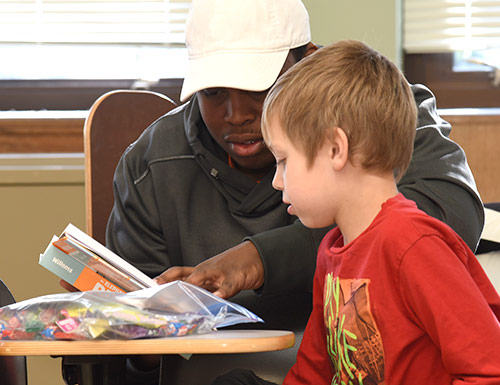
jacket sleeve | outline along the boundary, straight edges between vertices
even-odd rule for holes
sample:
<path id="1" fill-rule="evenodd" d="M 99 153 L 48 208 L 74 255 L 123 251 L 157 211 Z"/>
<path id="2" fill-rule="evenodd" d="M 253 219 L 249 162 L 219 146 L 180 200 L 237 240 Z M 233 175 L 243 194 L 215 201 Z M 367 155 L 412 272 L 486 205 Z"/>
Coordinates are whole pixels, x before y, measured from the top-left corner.
<path id="1" fill-rule="evenodd" d="M 114 204 L 108 221 L 106 233 L 106 246 L 127 261 L 150 277 L 155 277 L 171 266 L 164 237 L 162 235 L 160 222 L 153 185 L 145 172 L 141 174 L 139 163 L 133 153 L 133 148 L 129 147 L 125 152 L 120 160 L 115 172 L 113 188 L 115 197 Z"/>
<path id="2" fill-rule="evenodd" d="M 418 207 L 432 216 L 446 223 L 458 233 L 474 252 L 477 247 L 484 223 L 484 214 L 483 205 L 476 188 L 475 182 L 467 162 L 464 151 L 448 137 L 452 127 L 437 115 L 435 98 L 430 90 L 421 85 L 413 85 L 412 88 L 418 108 L 418 123 L 412 160 L 407 171 L 398 184 L 399 191 L 408 198 L 416 202 Z"/>
<path id="3" fill-rule="evenodd" d="M 262 289 L 262 295 L 268 295 L 277 294 L 281 292 L 290 292 L 298 290 L 306 290 L 312 293 L 312 283 L 316 265 L 316 256 L 319 245 L 323 237 L 332 227 L 321 229 L 308 229 L 298 219 L 294 224 L 257 234 L 248 238 L 256 247 L 261 257 L 264 267 L 264 285 Z"/>
<path id="4" fill-rule="evenodd" d="M 420 209 L 448 224 L 461 236 L 472 250 L 476 249 L 484 223 L 484 210 L 471 171 L 467 163 L 464 151 L 448 137 L 452 127 L 437 115 L 435 98 L 430 90 L 421 85 L 413 85 L 412 88 L 418 108 L 418 123 L 412 160 L 407 171 L 398 184 L 399 191 L 408 198 L 416 202 Z M 301 289 L 311 290 L 314 271 L 317 248 L 325 230 L 311 230 L 304 227 L 301 222 L 292 225 L 249 237 L 259 251 L 265 270 L 265 282 L 262 290 L 262 294 Z"/>

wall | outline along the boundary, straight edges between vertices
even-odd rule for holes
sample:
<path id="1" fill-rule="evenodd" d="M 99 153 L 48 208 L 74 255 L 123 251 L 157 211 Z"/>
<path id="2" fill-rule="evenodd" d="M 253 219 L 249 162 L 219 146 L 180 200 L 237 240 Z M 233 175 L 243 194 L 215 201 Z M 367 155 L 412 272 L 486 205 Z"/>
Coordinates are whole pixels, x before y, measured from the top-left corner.
<path id="1" fill-rule="evenodd" d="M 344 39 L 352 39 L 361 40 L 384 54 L 399 65 L 401 61 L 401 0 L 380 1 L 366 0 L 302 0 L 309 12 L 313 41 L 318 44 L 325 45 L 334 41 Z"/>
<path id="2" fill-rule="evenodd" d="M 58 235 L 69 222 L 83 229 L 85 225 L 84 194 L 84 178 L 83 153 L 62 155 L 38 154 L 0 154 L 0 211 L 2 218 L 0 222 L 0 231 L 2 244 L 0 276 L 11 290 L 18 301 L 42 295 L 66 291 L 59 286 L 57 277 L 38 265 L 39 254 L 43 252 L 54 234 Z M 42 357 L 28 357 L 28 381 L 30 385 L 62 385 L 60 358 Z"/>

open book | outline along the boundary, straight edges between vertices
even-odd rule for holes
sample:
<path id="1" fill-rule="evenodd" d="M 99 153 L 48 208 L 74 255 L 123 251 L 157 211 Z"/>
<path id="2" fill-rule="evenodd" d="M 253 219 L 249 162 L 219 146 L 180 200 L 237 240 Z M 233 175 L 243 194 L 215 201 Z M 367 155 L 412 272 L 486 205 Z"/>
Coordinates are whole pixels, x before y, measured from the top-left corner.
<path id="1" fill-rule="evenodd" d="M 126 292 L 156 286 L 156 282 L 72 224 L 69 224 L 59 237 L 54 236 L 45 251 L 40 255 L 39 264 L 46 268 L 81 291 L 98 290 L 120 292 Z"/>

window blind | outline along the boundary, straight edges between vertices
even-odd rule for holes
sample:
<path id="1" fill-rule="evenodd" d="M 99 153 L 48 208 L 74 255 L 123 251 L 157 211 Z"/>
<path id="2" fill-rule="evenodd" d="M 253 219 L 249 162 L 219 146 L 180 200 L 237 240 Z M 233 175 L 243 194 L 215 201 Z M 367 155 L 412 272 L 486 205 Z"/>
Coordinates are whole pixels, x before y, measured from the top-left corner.
<path id="1" fill-rule="evenodd" d="M 459 51 L 471 52 L 475 50 L 500 47 L 500 0 L 404 0 L 404 48 L 407 53 L 425 53 Z"/>
<path id="2" fill-rule="evenodd" d="M 171 44 L 184 43 L 185 24 L 190 4 L 189 0 L 93 0 L 89 1 L 33 0 L 6 1 L 0 0 L 0 43 L 110 43 L 166 45 Z"/>

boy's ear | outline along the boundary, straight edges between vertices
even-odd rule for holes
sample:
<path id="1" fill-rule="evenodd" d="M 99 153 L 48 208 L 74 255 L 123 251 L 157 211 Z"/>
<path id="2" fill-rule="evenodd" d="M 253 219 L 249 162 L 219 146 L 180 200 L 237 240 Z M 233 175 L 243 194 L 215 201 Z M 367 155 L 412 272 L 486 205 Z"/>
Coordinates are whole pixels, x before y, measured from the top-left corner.
<path id="1" fill-rule="evenodd" d="M 344 130 L 339 127 L 335 127 L 331 129 L 330 135 L 327 136 L 330 143 L 330 158 L 332 162 L 332 167 L 337 171 L 341 171 L 344 167 L 348 160 L 349 144 L 347 136 Z"/>

